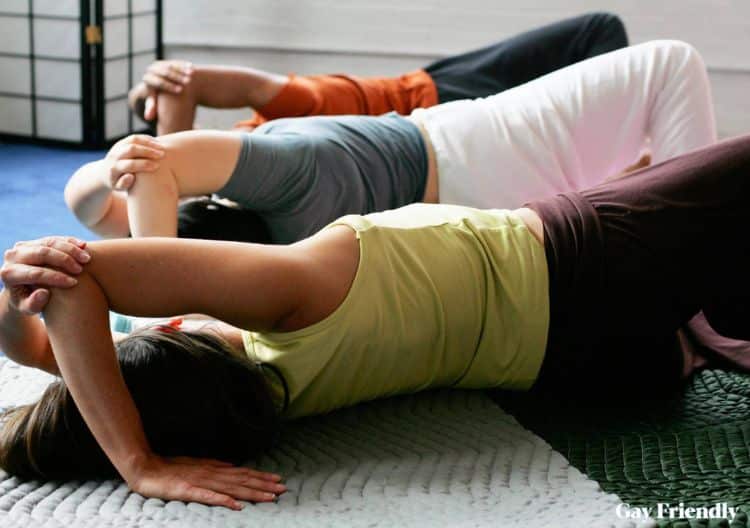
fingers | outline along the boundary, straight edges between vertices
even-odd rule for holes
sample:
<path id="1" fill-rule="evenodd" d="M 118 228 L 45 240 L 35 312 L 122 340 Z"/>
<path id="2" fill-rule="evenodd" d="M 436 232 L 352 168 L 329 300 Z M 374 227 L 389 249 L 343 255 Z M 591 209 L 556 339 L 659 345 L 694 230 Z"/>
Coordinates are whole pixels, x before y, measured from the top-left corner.
<path id="1" fill-rule="evenodd" d="M 29 315 L 34 315 L 42 312 L 46 306 L 50 295 L 49 290 L 45 289 L 36 289 L 29 295 L 21 299 L 18 305 L 18 309 L 24 314 Z"/>
<path id="2" fill-rule="evenodd" d="M 164 157 L 165 153 L 164 147 L 159 143 L 150 141 L 142 143 L 136 141 L 124 147 L 116 154 L 120 157 L 116 159 L 143 159 L 158 160 Z"/>
<path id="3" fill-rule="evenodd" d="M 218 506 L 223 506 L 238 511 L 243 509 L 243 505 L 233 498 L 231 496 L 204 488 L 195 486 L 191 486 L 186 490 L 185 497 L 179 500 L 198 502 L 209 505 Z"/>
<path id="4" fill-rule="evenodd" d="M 190 80 L 193 72 L 193 66 L 191 63 L 183 61 L 158 61 L 149 66 L 149 72 L 159 76 L 172 82 L 179 85 L 187 84 Z"/>
<path id="5" fill-rule="evenodd" d="M 212 459 L 205 459 L 185 457 L 174 457 L 172 461 L 193 467 L 193 482 L 196 486 L 214 491 L 233 498 L 257 502 L 264 502 L 275 501 L 279 495 L 287 491 L 286 486 L 278 481 L 282 477 L 278 475 L 261 472 L 247 468 L 229 465 L 225 462 Z"/>
<path id="6" fill-rule="evenodd" d="M 131 144 L 139 144 L 152 147 L 158 149 L 163 149 L 163 145 L 158 140 L 158 139 L 146 134 L 133 134 L 122 139 L 113 146 L 108 154 L 119 153 L 121 149 Z"/>
<path id="7" fill-rule="evenodd" d="M 47 265 L 68 270 L 73 273 L 81 273 L 75 264 L 87 264 L 91 258 L 90 253 L 85 250 L 86 242 L 70 237 L 46 237 L 38 240 L 17 242 L 12 249 L 6 251 L 4 256 L 6 263 L 18 263 L 34 265 Z"/>
<path id="8" fill-rule="evenodd" d="M 276 501 L 278 497 L 276 493 L 254 488 L 251 484 L 245 484 L 241 482 L 235 482 L 219 480 L 203 480 L 200 485 L 205 488 L 236 499 L 244 500 L 254 502 L 271 502 Z"/>
<path id="9" fill-rule="evenodd" d="M 270 493 L 275 495 L 282 494 L 287 491 L 287 487 L 281 483 L 241 474 L 235 474 L 224 472 L 213 472 L 211 478 L 215 481 L 224 483 L 235 486 L 240 486 L 261 492 Z"/>
<path id="10" fill-rule="evenodd" d="M 134 490 L 147 496 L 186 501 L 192 501 L 210 505 L 224 506 L 236 510 L 242 509 L 243 505 L 238 501 L 269 502 L 277 500 L 278 495 L 285 492 L 286 488 L 283 484 L 259 477 L 261 475 L 273 475 L 245 468 L 232 466 L 226 462 L 208 458 L 178 457 L 161 458 L 157 457 L 152 461 L 143 465 L 129 478 L 128 483 Z"/>
<path id="11" fill-rule="evenodd" d="M 41 312 L 47 304 L 50 294 L 48 288 L 71 288 L 79 282 L 72 276 L 82 272 L 84 264 L 90 261 L 90 255 L 85 249 L 86 243 L 72 237 L 48 237 L 37 241 L 20 242 L 4 253 L 4 262 L 0 271 L 0 279 L 10 291 L 12 305 L 25 314 L 33 314 Z"/>
<path id="12" fill-rule="evenodd" d="M 159 169 L 160 165 L 155 161 L 140 159 L 126 159 L 117 161 L 113 165 L 113 179 L 116 178 L 115 182 L 129 173 L 139 173 L 148 172 L 146 173 L 154 172 Z"/>
<path id="13" fill-rule="evenodd" d="M 53 247 L 45 246 L 18 246 L 5 252 L 5 262 L 9 264 L 13 263 L 34 266 L 50 266 L 57 269 L 74 275 L 82 272 L 83 268 L 81 264 L 73 257 L 69 254 Z"/>
<path id="14" fill-rule="evenodd" d="M 198 473 L 200 480 L 197 484 L 230 495 L 236 498 L 258 502 L 266 502 L 276 500 L 277 496 L 287 491 L 286 485 L 272 479 L 261 478 L 260 475 L 269 475 L 248 468 L 238 467 L 204 467 Z"/>
<path id="15" fill-rule="evenodd" d="M 190 82 L 193 72 L 193 65 L 188 62 L 174 61 L 157 61 L 150 65 L 143 76 L 143 81 L 150 89 L 176 94 L 182 93 L 184 86 Z"/>
<path id="16" fill-rule="evenodd" d="M 143 82 L 149 87 L 153 89 L 175 94 L 180 94 L 183 90 L 184 86 L 190 82 L 193 70 L 192 64 L 186 62 L 174 61 L 157 61 L 149 66 L 143 78 Z"/>
<path id="17" fill-rule="evenodd" d="M 18 264 L 6 265 L 0 268 L 0 278 L 5 285 L 12 286 L 23 286 L 46 287 L 69 288 L 75 286 L 78 281 L 65 273 L 48 268 Z"/>
<path id="18" fill-rule="evenodd" d="M 75 245 L 80 248 L 83 249 L 86 247 L 87 243 L 86 241 L 80 240 L 74 237 L 62 237 L 64 240 L 70 243 Z"/>
<path id="19" fill-rule="evenodd" d="M 165 154 L 165 149 L 164 145 L 154 138 L 147 135 L 140 134 L 129 136 L 116 144 L 110 150 L 107 156 L 112 160 L 123 159 L 140 158 L 157 160 L 162 158 Z"/>
<path id="20" fill-rule="evenodd" d="M 162 77 L 147 72 L 143 77 L 143 81 L 151 88 L 161 91 L 174 94 L 178 94 L 182 92 L 183 88 L 182 84 L 175 83 Z"/>
<path id="21" fill-rule="evenodd" d="M 106 177 L 106 184 L 113 190 L 127 190 L 134 184 L 136 172 L 154 172 L 160 168 L 159 160 L 165 157 L 166 151 L 163 145 L 153 137 L 145 135 L 132 135 L 122 140 L 112 147 L 106 157 L 110 160 L 109 173 Z"/>

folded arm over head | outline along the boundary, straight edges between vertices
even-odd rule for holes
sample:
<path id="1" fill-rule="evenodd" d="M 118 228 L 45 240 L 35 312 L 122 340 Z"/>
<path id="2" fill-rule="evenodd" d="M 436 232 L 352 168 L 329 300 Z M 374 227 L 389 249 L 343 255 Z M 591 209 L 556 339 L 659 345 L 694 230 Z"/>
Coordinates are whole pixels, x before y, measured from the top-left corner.
<path id="1" fill-rule="evenodd" d="M 104 159 L 83 166 L 72 177 L 65 188 L 65 201 L 78 219 L 93 231 L 104 237 L 149 236 L 177 236 L 177 210 L 179 197 L 205 195 L 219 190 L 232 174 L 240 149 L 240 138 L 236 132 L 191 131 L 161 137 L 157 139 L 142 135 L 129 136 L 113 146 Z"/>
<path id="2" fill-rule="evenodd" d="M 58 368 L 77 406 L 94 436 L 115 467 L 133 489 L 145 495 L 169 499 L 188 500 L 240 508 L 235 499 L 272 500 L 279 489 L 275 476 L 230 467 L 215 461 L 165 459 L 151 452 L 136 408 L 120 372 L 109 330 L 108 308 L 138 315 L 167 315 L 195 312 L 208 314 L 241 327 L 265 329 L 275 328 L 286 318 L 295 313 L 305 291 L 304 258 L 293 248 L 230 243 L 165 239 L 98 241 L 87 246 L 91 261 L 77 277 L 77 285 L 66 289 L 52 288 L 44 311 L 50 347 Z M 6 255 L 5 269 L 17 270 L 34 259 L 26 254 Z M 14 280 L 11 272 L 4 272 L 3 278 L 10 289 L 30 282 L 35 285 L 33 278 Z M 37 269 L 55 272 L 54 265 L 45 259 Z M 35 330 L 29 334 L 30 341 L 41 335 Z"/>
<path id="3" fill-rule="evenodd" d="M 67 184 L 64 193 L 66 203 L 70 209 L 81 222 L 94 232 L 104 237 L 126 237 L 129 233 L 126 192 L 134 183 L 136 174 L 146 175 L 158 169 L 165 154 L 163 146 L 156 139 L 143 135 L 132 135 L 115 144 L 103 159 L 86 164 L 76 171 Z"/>
<path id="4" fill-rule="evenodd" d="M 283 87 L 289 81 L 287 76 L 245 67 L 231 66 L 201 65 L 195 66 L 188 62 L 176 60 L 163 60 L 152 63 L 147 69 L 140 83 L 131 90 L 129 96 L 129 104 L 145 121 L 157 120 L 157 134 L 162 135 L 193 129 L 197 107 L 226 108 L 261 107 L 270 101 Z"/>
<path id="5" fill-rule="evenodd" d="M 131 234 L 135 237 L 152 236 L 177 237 L 177 211 L 179 198 L 209 194 L 220 190 L 232 175 L 240 153 L 241 141 L 239 133 L 212 131 L 189 131 L 160 137 L 158 141 L 164 147 L 165 155 L 158 168 L 152 172 L 135 174 L 135 181 L 128 191 L 127 208 Z"/>

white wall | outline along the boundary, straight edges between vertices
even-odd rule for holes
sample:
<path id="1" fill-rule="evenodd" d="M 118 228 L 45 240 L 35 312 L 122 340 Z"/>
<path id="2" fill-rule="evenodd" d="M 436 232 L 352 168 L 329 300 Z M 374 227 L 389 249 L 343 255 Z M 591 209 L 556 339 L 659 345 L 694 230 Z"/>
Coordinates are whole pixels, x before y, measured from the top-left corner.
<path id="1" fill-rule="evenodd" d="M 582 0 L 544 0 L 536 2 L 477 0 L 238 0 L 165 0 L 164 36 L 167 56 L 184 58 L 192 61 L 250 65 L 275 71 L 300 73 L 349 72 L 362 75 L 395 74 L 424 65 L 435 58 L 490 43 L 524 30 L 562 18 L 596 10 L 608 10 L 619 14 L 624 20 L 633 43 L 659 38 L 676 38 L 690 42 L 700 50 L 708 64 L 713 86 L 720 132 L 723 136 L 750 132 L 750 0 L 633 0 L 626 2 Z M 214 111 L 199 113 L 199 122 L 205 126 L 227 126 L 249 113 L 240 111 Z"/>

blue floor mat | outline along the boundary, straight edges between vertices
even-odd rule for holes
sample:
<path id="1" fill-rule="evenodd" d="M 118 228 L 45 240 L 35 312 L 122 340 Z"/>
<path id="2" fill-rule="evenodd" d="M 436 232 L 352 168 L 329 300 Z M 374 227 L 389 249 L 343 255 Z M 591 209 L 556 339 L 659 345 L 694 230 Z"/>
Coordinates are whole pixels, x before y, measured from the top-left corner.
<path id="1" fill-rule="evenodd" d="M 34 239 L 47 235 L 71 235 L 89 239 L 97 238 L 77 221 L 67 209 L 63 199 L 63 189 L 68 179 L 78 167 L 103 156 L 103 151 L 86 151 L 44 147 L 22 144 L 0 143 L 0 209 L 2 216 L 0 223 L 0 251 L 3 251 L 17 241 Z"/>

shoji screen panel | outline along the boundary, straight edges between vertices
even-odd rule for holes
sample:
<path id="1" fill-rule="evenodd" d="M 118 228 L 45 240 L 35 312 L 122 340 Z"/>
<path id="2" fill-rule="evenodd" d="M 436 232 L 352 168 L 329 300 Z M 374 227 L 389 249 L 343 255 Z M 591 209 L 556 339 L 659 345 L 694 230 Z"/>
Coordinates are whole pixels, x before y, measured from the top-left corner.
<path id="1" fill-rule="evenodd" d="M 93 146 L 101 146 L 135 131 L 139 124 L 131 115 L 127 107 L 127 92 L 149 62 L 161 56 L 161 0 L 4 0 L 0 5 L 0 104 L 0 135 Z"/>
<path id="2" fill-rule="evenodd" d="M 161 57 L 160 40 L 160 3 L 156 0 L 103 0 L 103 54 L 104 132 L 107 142 L 127 134 L 134 132 L 139 123 L 127 108 L 127 92 L 132 85 L 137 82 L 148 64 Z"/>

